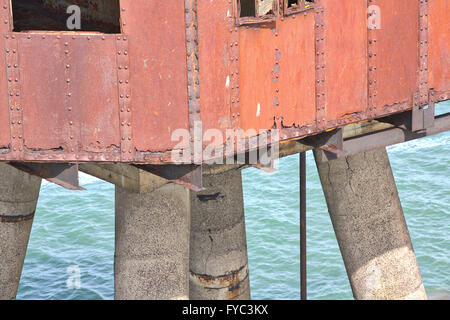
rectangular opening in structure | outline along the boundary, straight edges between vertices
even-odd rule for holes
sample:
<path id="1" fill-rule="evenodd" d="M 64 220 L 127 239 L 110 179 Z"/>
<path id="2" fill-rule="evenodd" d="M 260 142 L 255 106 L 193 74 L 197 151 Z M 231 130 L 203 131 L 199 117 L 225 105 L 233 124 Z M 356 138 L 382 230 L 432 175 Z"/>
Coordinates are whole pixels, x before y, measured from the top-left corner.
<path id="1" fill-rule="evenodd" d="M 238 11 L 239 23 L 256 23 L 274 19 L 278 10 L 278 0 L 237 0 L 238 6 L 237 5 Z"/>
<path id="2" fill-rule="evenodd" d="M 286 0 L 285 3 L 285 14 L 288 15 L 294 13 L 305 11 L 313 8 L 313 3 L 314 5 L 315 0 Z"/>
<path id="3" fill-rule="evenodd" d="M 240 17 L 256 17 L 256 11 L 255 0 L 240 0 Z"/>
<path id="4" fill-rule="evenodd" d="M 11 0 L 13 20 L 13 31 L 17 32 L 36 31 L 74 31 L 111 33 L 120 33 L 120 7 L 119 0 L 15 0 Z"/>

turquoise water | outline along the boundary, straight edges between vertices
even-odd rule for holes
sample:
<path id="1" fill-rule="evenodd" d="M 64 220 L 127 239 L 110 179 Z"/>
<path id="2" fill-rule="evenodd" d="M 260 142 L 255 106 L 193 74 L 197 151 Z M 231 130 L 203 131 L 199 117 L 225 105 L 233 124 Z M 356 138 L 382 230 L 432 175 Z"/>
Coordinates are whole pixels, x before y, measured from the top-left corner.
<path id="1" fill-rule="evenodd" d="M 82 173 L 81 184 L 88 189 L 82 192 L 67 191 L 60 187 L 44 182 L 42 187 L 17 299 L 113 299 L 114 211 L 114 187 Z M 450 132 L 387 148 L 389 153 L 401 200 L 427 293 L 430 298 L 450 298 Z M 280 160 L 278 172 L 272 175 L 254 169 L 243 170 L 243 179 L 252 299 L 299 299 L 299 249 L 298 156 L 291 156 Z M 307 155 L 308 265 L 308 298 L 313 299 L 352 299 L 351 290 L 329 217 L 312 155 L 309 151 Z M 78 266 L 80 273 L 80 289 L 68 289 L 66 280 L 72 275 L 67 269 L 71 266 Z M 450 112 L 450 103 L 439 104 L 439 112 Z"/>

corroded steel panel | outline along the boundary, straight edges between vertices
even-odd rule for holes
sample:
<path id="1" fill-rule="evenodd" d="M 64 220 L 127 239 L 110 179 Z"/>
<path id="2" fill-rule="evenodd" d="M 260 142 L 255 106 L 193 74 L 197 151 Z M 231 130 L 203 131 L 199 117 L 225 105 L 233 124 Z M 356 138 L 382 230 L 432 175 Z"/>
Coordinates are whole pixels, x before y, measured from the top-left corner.
<path id="1" fill-rule="evenodd" d="M 323 1 L 325 12 L 326 33 L 325 36 L 326 60 L 326 64 L 325 68 L 326 72 L 327 99 L 326 108 L 327 120 L 331 121 L 349 117 L 354 117 L 365 110 L 367 98 L 367 21 L 366 13 L 367 9 L 366 1 L 343 1 L 336 5 L 336 1 L 332 0 Z"/>
<path id="2" fill-rule="evenodd" d="M 253 26 L 241 29 L 240 38 L 240 54 L 241 120 L 243 129 L 270 129 L 276 123 L 285 127 L 299 127 L 313 124 L 315 120 L 315 78 L 310 76 L 314 74 L 315 66 L 314 55 L 315 57 L 314 16 L 313 10 L 293 15 L 279 21 L 261 26 Z"/>
<path id="3" fill-rule="evenodd" d="M 200 67 L 200 95 L 201 117 L 204 132 L 205 131 L 212 128 L 221 130 L 223 133 L 227 128 L 231 128 L 231 92 L 232 80 L 239 78 L 239 74 L 230 70 L 231 61 L 230 60 L 232 47 L 236 45 L 232 41 L 231 31 L 233 27 L 233 20 L 231 7 L 229 3 L 225 1 L 220 1 L 198 0 L 198 6 L 199 59 Z"/>
<path id="4" fill-rule="evenodd" d="M 411 101 L 414 94 L 418 89 L 418 57 L 419 53 L 418 46 L 419 29 L 418 25 L 419 17 L 419 1 L 415 1 L 411 0 L 407 1 L 377 0 L 376 3 L 380 8 L 381 16 L 381 30 L 375 30 L 378 48 L 376 53 L 377 69 L 377 105 L 378 115 L 383 114 L 383 107 L 407 101 Z"/>
<path id="5" fill-rule="evenodd" d="M 450 2 L 447 0 L 433 0 L 429 2 L 429 82 L 429 86 L 439 92 L 450 90 L 450 71 L 449 67 L 450 55 Z"/>
<path id="6" fill-rule="evenodd" d="M 279 65 L 278 76 L 275 82 L 276 86 L 274 96 L 278 97 L 279 105 L 279 109 L 277 114 L 285 127 L 312 125 L 314 123 L 316 110 L 315 105 L 315 79 L 311 75 L 315 73 L 314 54 L 315 39 L 314 34 L 314 25 L 315 21 L 313 11 L 309 11 L 304 13 L 287 17 L 284 21 L 280 21 L 279 25 L 276 43 L 280 55 L 274 66 L 274 74 Z M 291 41 L 299 34 L 302 35 L 295 41 Z"/>
<path id="7" fill-rule="evenodd" d="M 61 35 L 37 33 L 35 34 L 15 34 L 18 42 L 20 81 L 22 88 L 21 103 L 23 107 L 24 135 L 24 147 L 28 150 L 48 150 L 63 151 L 73 158 L 84 152 L 93 153 L 110 152 L 120 147 L 119 115 L 116 58 L 116 44 L 114 36 L 86 35 Z"/>
<path id="8" fill-rule="evenodd" d="M 348 124 L 419 107 L 428 103 L 449 99 L 449 77 L 448 0 L 357 0 L 351 1 L 317 0 L 286 11 L 286 6 L 269 6 L 273 1 L 258 2 L 256 14 L 243 17 L 238 16 L 237 0 L 222 1 L 196 0 L 178 1 L 120 0 L 121 34 L 107 34 L 118 31 L 118 9 L 106 0 L 45 0 L 53 8 L 43 7 L 41 2 L 22 1 L 17 18 L 22 27 L 13 32 L 8 0 L 0 0 L 2 16 L 0 47 L 5 51 L 0 63 L 0 125 L 0 160 L 51 161 L 117 161 L 150 164 L 171 163 L 171 150 L 180 142 L 171 140 L 174 130 L 183 129 L 192 134 L 196 123 L 201 119 L 204 134 L 207 129 L 262 129 L 281 128 L 281 139 L 291 139 L 330 130 Z M 82 4 L 82 14 L 97 24 L 101 32 L 28 31 L 36 26 L 64 25 L 65 9 L 68 3 Z M 380 8 L 380 29 L 368 30 L 366 9 L 373 5 Z M 26 9 L 32 2 L 37 10 L 32 12 Z M 194 144 L 193 137 L 186 143 Z"/>
<path id="9" fill-rule="evenodd" d="M 274 123 L 276 114 L 278 113 L 279 105 L 275 99 L 274 93 L 276 89 L 274 69 L 278 54 L 276 51 L 275 38 L 275 33 L 276 27 L 275 23 L 263 26 L 252 26 L 248 28 L 241 29 L 239 41 L 240 59 L 240 69 L 239 74 L 240 86 L 241 124 L 243 130 L 253 129 L 257 130 L 271 128 Z"/>
<path id="10" fill-rule="evenodd" d="M 257 25 L 246 28 L 241 28 L 240 39 L 240 52 L 241 120 L 243 129 L 270 129 L 276 122 L 279 127 L 297 127 L 310 126 L 314 124 L 316 115 L 315 96 L 315 67 L 315 17 L 313 11 L 306 11 L 302 13 L 291 15 L 281 20 L 261 26 Z"/>
<path id="11" fill-rule="evenodd" d="M 20 82 L 23 89 L 22 102 L 24 125 L 24 144 L 27 148 L 36 150 L 55 149 L 68 149 L 69 137 L 69 112 L 64 102 L 67 94 L 67 85 L 65 81 L 64 50 L 64 42 L 54 36 L 43 38 L 34 35 L 29 40 L 26 34 L 10 35 L 18 38 L 20 69 Z"/>
<path id="12" fill-rule="evenodd" d="M 137 0 L 121 0 L 122 14 L 122 31 L 129 36 L 130 68 L 130 81 L 133 93 L 133 99 L 132 103 L 133 115 L 132 123 L 135 148 L 140 151 L 151 151 L 155 152 L 171 150 L 179 141 L 171 141 L 171 133 L 177 129 L 189 129 L 188 118 L 187 74 L 186 65 L 186 38 L 184 1 L 175 0 L 159 1 Z"/>
<path id="13" fill-rule="evenodd" d="M 68 40 L 70 53 L 68 62 L 72 67 L 68 69 L 70 78 L 69 90 L 72 95 L 70 99 L 75 124 L 79 131 L 80 152 L 110 152 L 120 147 L 119 112 L 118 67 L 116 63 L 116 43 L 114 35 L 94 36 L 82 36 Z"/>

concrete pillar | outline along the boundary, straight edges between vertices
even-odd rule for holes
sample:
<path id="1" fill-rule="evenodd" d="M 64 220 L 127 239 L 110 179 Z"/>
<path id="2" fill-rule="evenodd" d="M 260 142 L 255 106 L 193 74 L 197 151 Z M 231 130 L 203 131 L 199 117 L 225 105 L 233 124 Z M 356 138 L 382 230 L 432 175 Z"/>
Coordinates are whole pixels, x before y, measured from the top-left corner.
<path id="1" fill-rule="evenodd" d="M 188 299 L 189 293 L 189 225 L 190 221 L 189 212 L 189 191 L 181 186 L 173 184 L 167 184 L 151 192 L 141 193 L 130 191 L 116 186 L 115 249 L 114 275 L 115 279 L 115 299 Z"/>
<path id="2" fill-rule="evenodd" d="M 205 191 L 197 192 L 191 192 L 191 222 L 190 253 L 190 299 L 196 299 L 215 300 L 250 299 L 249 277 L 244 210 L 242 189 L 241 172 L 238 168 L 225 171 L 228 167 L 220 166 L 220 172 L 208 172 L 208 166 L 204 169 L 203 184 Z"/>
<path id="3" fill-rule="evenodd" d="M 426 295 L 399 198 L 386 149 L 382 148 L 375 150 L 321 164 L 318 150 L 315 151 L 316 162 L 328 208 L 352 289 L 354 297 L 358 299 L 426 299 Z"/>
<path id="4" fill-rule="evenodd" d="M 4 163 L 0 163 L 0 300 L 15 299 L 17 292 L 27 248 L 41 183 L 41 179 L 18 170 L 9 165 Z"/>

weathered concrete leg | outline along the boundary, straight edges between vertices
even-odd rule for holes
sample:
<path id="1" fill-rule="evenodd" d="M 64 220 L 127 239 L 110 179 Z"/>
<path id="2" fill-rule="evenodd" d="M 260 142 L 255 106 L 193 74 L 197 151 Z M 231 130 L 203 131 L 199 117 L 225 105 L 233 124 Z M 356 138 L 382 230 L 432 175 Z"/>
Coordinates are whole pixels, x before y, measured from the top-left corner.
<path id="1" fill-rule="evenodd" d="M 213 300 L 250 299 L 248 264 L 245 223 L 241 175 L 240 170 L 234 169 L 225 172 L 214 174 L 207 174 L 203 176 L 203 185 L 206 190 L 196 193 L 191 191 L 191 212 L 190 265 L 190 299 L 209 299 Z"/>
<path id="2" fill-rule="evenodd" d="M 18 170 L 7 164 L 0 163 L 0 300 L 15 299 L 17 292 L 30 234 L 35 211 L 39 194 L 41 179 Z"/>
<path id="3" fill-rule="evenodd" d="M 114 273 L 115 281 L 115 299 L 188 299 L 189 293 L 189 225 L 190 221 L 189 212 L 189 191 L 181 186 L 173 184 L 167 184 L 155 190 L 145 193 L 139 193 L 121 188 L 116 186 L 115 253 Z"/>
<path id="4" fill-rule="evenodd" d="M 331 218 L 355 299 L 427 299 L 421 276 L 413 249 L 397 191 L 388 156 L 385 147 L 376 150 L 324 163 L 319 162 L 318 151 L 315 151 L 316 162 Z"/>

